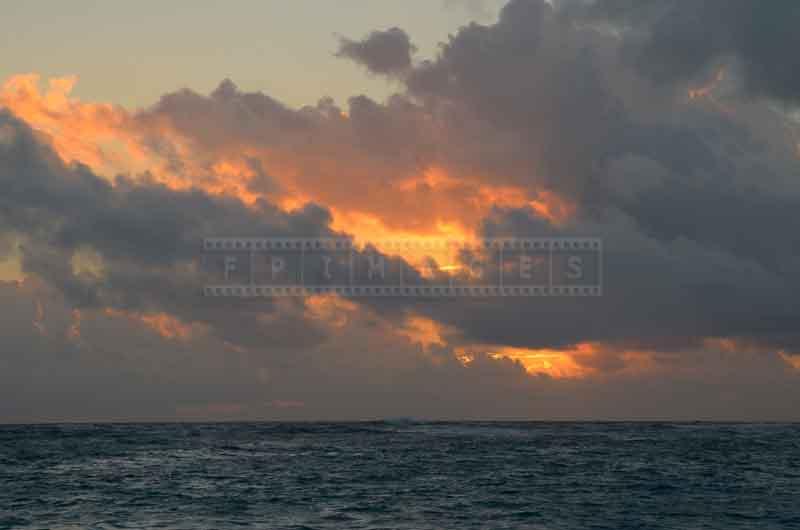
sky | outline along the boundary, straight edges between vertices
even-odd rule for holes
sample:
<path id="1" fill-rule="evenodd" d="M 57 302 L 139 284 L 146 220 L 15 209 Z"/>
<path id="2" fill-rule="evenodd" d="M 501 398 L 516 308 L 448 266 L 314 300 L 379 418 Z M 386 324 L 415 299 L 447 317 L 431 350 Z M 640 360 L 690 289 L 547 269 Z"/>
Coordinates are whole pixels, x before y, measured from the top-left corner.
<path id="1" fill-rule="evenodd" d="M 800 5 L 792 1 L 566 0 L 298 2 L 26 3 L 0 20 L 4 60 L 0 68 L 0 414 L 0 423 L 87 421 L 361 420 L 394 417 L 441 419 L 800 421 L 800 280 L 800 124 L 796 118 L 800 101 Z M 352 240 L 355 259 L 381 259 L 424 287 L 478 281 L 473 264 L 482 259 L 489 274 L 507 270 L 481 242 L 501 238 L 588 238 L 602 242 L 602 290 L 595 296 L 352 297 L 342 294 L 249 298 L 203 296 L 203 286 L 220 280 L 202 259 L 202 240 L 215 237 Z M 451 253 L 437 246 L 443 239 L 466 245 Z"/>
<path id="2" fill-rule="evenodd" d="M 240 0 L 232 4 L 205 0 L 165 2 L 150 0 L 117 3 L 83 0 L 67 3 L 36 0 L 19 5 L 4 15 L 0 25 L 4 61 L 0 68 L 0 79 L 32 70 L 46 78 L 77 74 L 81 79 L 73 94 L 94 101 L 111 101 L 130 108 L 148 106 L 165 92 L 185 87 L 208 93 L 225 77 L 233 79 L 243 90 L 267 92 L 291 107 L 316 103 L 321 97 L 331 97 L 341 104 L 354 94 L 362 93 L 383 98 L 391 92 L 391 83 L 365 75 L 356 66 L 336 59 L 335 52 L 339 35 L 361 36 L 373 30 L 401 26 L 412 32 L 421 54 L 433 57 L 441 40 L 472 20 L 491 21 L 503 3 L 499 0 L 414 0 L 395 2 L 315 0 L 279 1 Z"/>

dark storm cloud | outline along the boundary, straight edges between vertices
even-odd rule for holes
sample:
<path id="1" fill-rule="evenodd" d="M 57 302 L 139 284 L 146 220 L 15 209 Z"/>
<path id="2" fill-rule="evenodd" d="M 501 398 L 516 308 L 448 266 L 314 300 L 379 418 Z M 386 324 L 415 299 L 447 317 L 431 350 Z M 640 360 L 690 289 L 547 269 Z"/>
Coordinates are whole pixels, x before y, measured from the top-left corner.
<path id="1" fill-rule="evenodd" d="M 530 187 L 545 186 L 570 197 L 593 194 L 593 184 L 588 177 L 597 162 L 619 146 L 620 137 L 633 121 L 619 96 L 611 92 L 605 80 L 606 60 L 600 53 L 611 45 L 601 36 L 559 24 L 552 7 L 543 1 L 513 0 L 503 8 L 496 24 L 489 26 L 474 24 L 464 27 L 443 44 L 437 59 L 420 64 L 407 78 L 408 92 L 434 110 L 444 123 L 446 132 L 442 155 L 454 166 L 468 171 L 477 168 L 504 179 L 506 183 Z"/>
<path id="2" fill-rule="evenodd" d="M 608 214 L 605 221 L 573 226 L 570 231 L 601 233 L 605 242 L 604 267 L 604 297 L 582 301 L 560 299 L 522 301 L 521 307 L 508 307 L 506 314 L 497 314 L 507 326 L 483 327 L 478 324 L 473 328 L 506 335 L 501 341 L 515 340 L 522 343 L 527 335 L 544 344 L 589 341 L 625 344 L 632 347 L 661 350 L 696 347 L 707 337 L 751 337 L 787 350 L 785 339 L 792 335 L 794 344 L 788 351 L 797 351 L 800 340 L 797 330 L 800 317 L 792 301 L 798 286 L 796 263 L 791 272 L 771 270 L 743 253 L 699 241 L 695 234 L 661 238 L 650 235 L 638 225 L 636 219 L 622 212 Z M 486 223 L 486 233 L 498 235 L 539 231 L 534 220 L 520 212 L 500 212 Z M 512 316 L 516 311 L 533 315 L 529 322 L 516 324 Z"/>
<path id="3" fill-rule="evenodd" d="M 780 124 L 781 117 L 759 103 L 731 101 L 736 116 L 688 103 L 683 87 L 653 85 L 631 70 L 625 60 L 629 43 L 598 29 L 568 22 L 583 21 L 540 0 L 513 0 L 503 8 L 495 25 L 466 25 L 444 43 L 438 56 L 406 71 L 406 92 L 381 103 L 362 96 L 350 99 L 348 121 L 323 105 L 294 114 L 262 94 L 244 94 L 227 82 L 209 97 L 186 92 L 170 95 L 144 115 L 155 120 L 170 119 L 181 132 L 209 150 L 236 137 L 244 143 L 271 146 L 285 142 L 303 149 L 346 152 L 350 167 L 371 168 L 371 172 L 354 172 L 358 193 L 376 177 L 386 184 L 406 175 L 395 168 L 439 164 L 454 175 L 489 174 L 492 184 L 551 189 L 577 205 L 575 217 L 558 230 L 525 212 L 499 211 L 483 223 L 486 235 L 591 235 L 608 238 L 608 292 L 603 300 L 514 301 L 498 311 L 494 304 L 418 308 L 438 320 L 458 326 L 470 340 L 552 348 L 591 339 L 659 348 L 696 345 L 709 335 L 753 336 L 794 352 L 797 317 L 789 295 L 797 286 L 799 241 L 787 228 L 799 222 L 800 188 L 791 176 L 800 170 L 794 146 Z M 341 172 L 312 180 L 322 187 L 328 180 L 347 187 Z M 376 310 L 404 308 L 405 303 L 375 302 Z M 536 333 L 514 314 L 529 314 L 536 323 Z M 674 5 L 669 2 L 650 6 L 653 12 Z M 647 10 L 637 14 L 635 21 L 655 16 Z M 195 123 L 214 123 L 196 132 Z"/>
<path id="4" fill-rule="evenodd" d="M 707 74 L 708 69 L 732 58 L 740 69 L 745 87 L 751 94 L 773 98 L 795 104 L 800 103 L 800 61 L 796 51 L 800 46 L 800 4 L 793 0 L 778 0 L 763 2 L 748 0 L 700 0 L 689 2 L 674 0 L 599 0 L 583 4 L 583 11 L 591 17 L 622 25 L 627 51 L 641 72 L 659 82 L 687 81 Z"/>
<path id="5" fill-rule="evenodd" d="M 595 28 L 569 23 L 569 11 L 560 12 L 539 0 L 513 0 L 504 8 L 496 25 L 469 25 L 450 38 L 437 58 L 415 68 L 407 78 L 408 91 L 442 120 L 445 140 L 438 153 L 452 167 L 480 168 L 507 181 L 533 188 L 544 186 L 577 203 L 577 213 L 558 229 L 526 210 L 499 209 L 484 221 L 483 234 L 491 236 L 590 235 L 606 239 L 606 294 L 602 299 L 574 300 L 561 299 L 488 301 L 479 304 L 418 307 L 419 311 L 463 330 L 468 340 L 533 347 L 561 347 L 583 341 L 600 341 L 656 349 L 699 347 L 705 337 L 724 336 L 749 338 L 791 353 L 800 351 L 800 313 L 792 299 L 800 286 L 800 239 L 791 228 L 800 222 L 800 187 L 791 176 L 800 173 L 796 147 L 781 118 L 765 104 L 733 99 L 730 113 L 691 104 L 682 90 L 645 83 L 626 64 L 627 44 Z M 658 12 L 678 5 L 664 2 L 646 4 Z M 699 3 L 681 7 L 696 16 Z M 703 21 L 719 23 L 709 14 Z"/>
<path id="6" fill-rule="evenodd" d="M 799 241 L 788 229 L 799 221 L 800 187 L 793 178 L 800 170 L 794 145 L 778 115 L 762 103 L 731 100 L 732 113 L 689 102 L 683 86 L 651 84 L 625 62 L 630 43 L 597 28 L 541 0 L 512 0 L 503 8 L 495 25 L 470 24 L 449 38 L 436 57 L 406 71 L 406 92 L 379 103 L 362 96 L 350 100 L 348 121 L 322 104 L 294 115 L 264 95 L 240 93 L 228 82 L 208 98 L 187 92 L 171 95 L 145 114 L 155 120 L 169 119 L 186 135 L 209 150 L 235 136 L 246 143 L 270 146 L 313 136 L 309 149 L 346 153 L 351 168 L 371 168 L 371 172 L 352 172 L 358 193 L 375 180 L 389 184 L 408 175 L 395 169 L 439 165 L 455 176 L 487 174 L 491 184 L 520 186 L 534 194 L 544 186 L 577 205 L 573 218 L 558 230 L 525 211 L 499 210 L 483 223 L 486 235 L 593 235 L 609 239 L 608 288 L 605 299 L 578 303 L 573 300 L 517 301 L 496 312 L 493 304 L 420 308 L 424 313 L 457 326 L 469 339 L 543 348 L 593 340 L 662 347 L 695 345 L 709 335 L 753 336 L 795 352 L 796 315 L 789 294 L 797 288 Z M 668 1 L 630 12 L 633 23 L 648 20 L 675 4 Z M 330 180 L 343 189 L 347 186 L 341 172 L 312 180 L 320 187 Z M 514 314 L 531 314 L 540 329 L 535 333 Z M 376 310 L 404 308 L 405 303 L 375 303 Z M 196 134 L 192 123 L 215 123 Z M 620 4 L 620 14 L 634 8 Z"/>
<path id="7" fill-rule="evenodd" d="M 346 38 L 341 38 L 339 49 L 336 55 L 351 59 L 364 66 L 372 73 L 394 75 L 401 74 L 410 68 L 412 56 L 417 51 L 406 32 L 399 28 L 395 27 L 382 31 L 374 31 L 360 41 L 353 40 Z"/>

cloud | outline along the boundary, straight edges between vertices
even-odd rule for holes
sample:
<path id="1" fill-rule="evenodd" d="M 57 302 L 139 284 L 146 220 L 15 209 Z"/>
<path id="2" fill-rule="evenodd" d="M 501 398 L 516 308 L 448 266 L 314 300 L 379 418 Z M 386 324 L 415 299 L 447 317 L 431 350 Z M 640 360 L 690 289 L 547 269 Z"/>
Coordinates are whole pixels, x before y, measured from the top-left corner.
<path id="1" fill-rule="evenodd" d="M 800 6 L 791 0 L 780 0 L 767 3 L 754 2 L 747 0 L 710 0 L 688 3 L 672 0 L 641 2 L 630 0 L 599 0 L 582 6 L 582 10 L 595 20 L 606 20 L 623 28 L 626 51 L 640 71 L 658 82 L 686 81 L 699 78 L 716 65 L 732 59 L 740 72 L 745 89 L 752 95 L 769 97 L 792 104 L 800 103 L 800 77 L 797 73 L 799 65 L 797 55 L 790 52 L 800 47 L 800 37 L 796 29 L 800 21 Z"/>
<path id="2" fill-rule="evenodd" d="M 0 283 L 0 305 L 15 318 L 4 321 L 3 394 L 2 421 L 69 419 L 175 419 L 188 410 L 216 418 L 234 413 L 239 418 L 273 416 L 364 419 L 386 415 L 453 416 L 492 416 L 520 412 L 533 384 L 519 364 L 481 357 L 468 369 L 446 348 L 432 354 L 396 329 L 397 321 L 389 322 L 363 307 L 326 298 L 250 302 L 202 299 L 199 290 L 206 279 L 196 265 L 202 233 L 235 234 L 334 235 L 327 226 L 330 218 L 313 205 L 288 214 L 264 202 L 254 208 L 232 199 L 209 196 L 198 190 L 172 190 L 156 183 L 119 178 L 109 183 L 81 165 L 67 166 L 23 123 L 6 113 L 1 114 L 2 125 L 14 129 L 14 140 L 0 149 L 0 182 L 7 191 L 0 202 L 0 226 L 23 241 L 22 267 L 26 281 Z M 517 398 L 495 407 L 488 397 L 511 383 L 522 389 Z M 76 270 L 73 262 L 87 248 L 91 249 L 102 266 Z M 304 407 L 272 407 L 275 402 L 303 402 Z M 95 392 L 110 398 L 101 402 L 85 403 Z M 442 381 L 450 382 L 445 395 Z"/>
<path id="3" fill-rule="evenodd" d="M 0 123 L 15 129 L 15 142 L 0 148 L 0 181 L 6 191 L 0 200 L 0 225 L 4 234 L 13 234 L 22 239 L 22 271 L 44 280 L 62 291 L 74 307 L 95 309 L 112 308 L 137 312 L 168 312 L 189 323 L 202 322 L 210 325 L 225 338 L 237 343 L 237 330 L 251 325 L 256 331 L 259 311 L 245 309 L 227 314 L 219 309 L 197 306 L 191 295 L 204 283 L 203 274 L 196 265 L 202 238 L 210 234 L 329 234 L 327 213 L 312 204 L 289 215 L 265 202 L 249 209 L 236 200 L 209 196 L 198 190 L 176 191 L 155 183 L 137 182 L 121 177 L 111 183 L 95 175 L 85 166 L 67 166 L 46 146 L 40 143 L 28 127 L 4 112 L 0 114 Z M 102 275 L 83 274 L 74 270 L 73 259 L 85 248 L 92 249 L 102 262 Z M 314 340 L 313 326 L 307 326 L 304 334 L 295 335 L 301 342 Z M 250 343 L 261 341 L 264 335 L 257 331 L 247 334 Z M 293 343 L 288 333 L 280 332 L 272 335 L 273 340 L 283 337 Z M 291 317 L 275 327 L 291 328 Z"/>
<path id="4" fill-rule="evenodd" d="M 590 341 L 633 344 L 657 349 L 698 344 L 707 336 L 750 336 L 778 348 L 797 349 L 796 316 L 790 301 L 798 271 L 798 242 L 788 229 L 796 220 L 800 188 L 787 179 L 800 169 L 789 123 L 765 103 L 729 96 L 730 113 L 715 106 L 704 107 L 689 98 L 682 87 L 653 85 L 628 67 L 626 42 L 597 28 L 576 23 L 569 14 L 541 1 L 515 0 L 505 6 L 496 25 L 467 25 L 444 44 L 438 57 L 415 68 L 406 79 L 409 93 L 442 114 L 448 141 L 442 149 L 461 146 L 462 156 L 446 156 L 451 166 L 481 167 L 489 174 L 526 188 L 551 190 L 575 205 L 575 214 L 559 226 L 544 223 L 526 208 L 500 206 L 483 218 L 483 234 L 490 236 L 596 234 L 606 238 L 606 296 L 579 305 L 567 300 L 527 300 L 474 306 L 423 309 L 428 316 L 462 329 L 473 341 L 531 348 L 563 347 Z M 525 314 L 534 324 L 514 317 Z"/>
<path id="5" fill-rule="evenodd" d="M 152 106 L 133 112 L 112 105 L 80 102 L 68 96 L 74 80 L 56 81 L 42 94 L 31 76 L 7 82 L 0 98 L 9 111 L 0 114 L 0 238 L 4 255 L 19 241 L 22 273 L 44 291 L 5 284 L 7 304 L 16 297 L 24 310 L 13 352 L 37 351 L 84 385 L 83 371 L 130 392 L 119 417 L 156 416 L 158 399 L 195 416 L 329 418 L 417 415 L 440 417 L 645 418 L 796 418 L 786 405 L 797 384 L 798 314 L 792 295 L 798 290 L 800 241 L 791 233 L 800 212 L 798 129 L 771 100 L 792 101 L 790 78 L 771 77 L 773 56 L 759 51 L 777 49 L 772 36 L 748 33 L 745 14 L 763 18 L 786 6 L 777 2 L 766 15 L 734 2 L 730 13 L 712 17 L 714 2 L 699 2 L 676 14 L 677 3 L 598 2 L 577 9 L 574 2 L 511 0 L 493 24 L 469 24 L 448 38 L 434 58 L 412 62 L 413 45 L 401 29 L 376 32 L 361 41 L 343 40 L 340 53 L 397 82 L 398 93 L 381 102 L 356 94 L 342 109 L 329 99 L 296 110 L 265 94 L 242 91 L 227 79 L 208 95 L 186 89 L 166 94 Z M 605 295 L 600 298 L 478 299 L 466 302 L 401 299 L 213 300 L 195 296 L 205 279 L 195 262 L 203 236 L 318 236 L 349 234 L 357 238 L 588 235 L 605 239 Z M 152 403 L 136 409 L 137 379 L 116 371 L 114 362 L 133 373 L 154 366 L 169 367 Z M 671 28 L 690 43 L 699 29 L 688 15 L 699 16 L 716 44 L 695 54 L 670 45 Z M 60 380 L 64 406 L 52 414 L 65 417 L 81 403 L 79 385 Z M 729 75 L 718 75 L 718 58 L 737 57 Z M 23 373 L 29 362 L 14 355 L 10 374 Z M 196 354 L 196 370 L 182 371 L 181 363 Z M 56 406 L 26 395 L 39 411 Z M 113 410 L 97 408 L 92 414 L 108 418 Z M 393 260 L 422 258 L 401 252 Z M 110 367 L 100 351 L 114 352 Z M 741 78 L 750 95 L 737 90 Z"/>
<path id="6" fill-rule="evenodd" d="M 413 44 L 405 31 L 397 27 L 393 27 L 383 31 L 373 31 L 362 40 L 357 41 L 341 37 L 337 56 L 348 58 L 364 66 L 372 73 L 386 75 L 401 75 L 411 67 L 412 57 L 417 49 Z"/>
<path id="7" fill-rule="evenodd" d="M 291 356 L 281 357 L 267 342 L 259 352 L 231 348 L 212 338 L 195 337 L 188 341 L 171 340 L 120 315 L 89 312 L 82 319 L 80 341 L 63 340 L 73 322 L 70 307 L 57 292 L 32 280 L 19 285 L 0 282 L 0 308 L 14 308 L 0 324 L 3 340 L 0 377 L 0 418 L 5 422 L 56 421 L 133 421 L 307 419 L 369 419 L 400 416 L 433 418 L 644 419 L 786 420 L 796 418 L 797 376 L 776 354 L 720 348 L 654 356 L 652 371 L 568 380 L 527 375 L 520 365 L 508 360 L 495 360 L 477 353 L 467 367 L 442 350 L 423 351 L 375 324 L 374 317 L 355 310 L 337 310 L 336 315 L 347 314 L 350 322 L 340 329 L 344 340 L 330 340 L 312 348 L 293 348 Z M 37 313 L 37 301 L 43 308 L 44 335 L 30 323 Z"/>

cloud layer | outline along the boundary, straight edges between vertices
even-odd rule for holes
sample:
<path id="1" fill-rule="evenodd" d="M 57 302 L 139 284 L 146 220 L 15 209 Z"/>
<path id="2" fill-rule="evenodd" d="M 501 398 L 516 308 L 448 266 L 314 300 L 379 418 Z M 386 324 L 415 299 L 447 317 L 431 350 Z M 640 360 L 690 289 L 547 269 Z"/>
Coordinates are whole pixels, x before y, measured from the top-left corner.
<path id="1" fill-rule="evenodd" d="M 12 317 L 3 323 L 1 422 L 53 419 L 359 418 L 410 415 L 445 418 L 797 419 L 798 358 L 800 241 L 794 232 L 800 210 L 800 134 L 790 112 L 800 93 L 789 68 L 797 9 L 786 1 L 755 11 L 752 2 L 659 2 L 510 0 L 494 24 L 468 24 L 443 42 L 437 57 L 415 59 L 411 37 L 399 28 L 373 32 L 360 41 L 342 37 L 337 53 L 398 84 L 397 94 L 380 103 L 357 93 L 342 108 L 329 99 L 295 110 L 262 93 L 246 93 L 226 79 L 209 95 L 182 89 L 139 111 L 71 98 L 75 78 L 54 80 L 43 94 L 32 75 L 8 79 L 0 93 L 0 252 L 20 270 L 0 284 L 0 303 Z M 213 300 L 198 296 L 207 277 L 197 261 L 203 236 L 327 236 L 357 238 L 588 235 L 605 239 L 605 296 L 598 298 L 478 299 L 470 302 L 376 299 Z M 418 267 L 420 255 L 393 256 Z M 102 404 L 89 395 L 109 396 Z"/>

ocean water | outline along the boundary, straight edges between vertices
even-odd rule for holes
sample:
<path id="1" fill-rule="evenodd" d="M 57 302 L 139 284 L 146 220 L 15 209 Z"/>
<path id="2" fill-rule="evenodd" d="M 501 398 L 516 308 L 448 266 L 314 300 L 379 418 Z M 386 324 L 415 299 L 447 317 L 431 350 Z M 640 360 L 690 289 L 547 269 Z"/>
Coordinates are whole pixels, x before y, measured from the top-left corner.
<path id="1" fill-rule="evenodd" d="M 371 423 L 347 424 L 241 424 L 0 426 L 0 528 L 327 529 L 714 529 L 800 529 L 800 425 L 531 423 Z"/>

